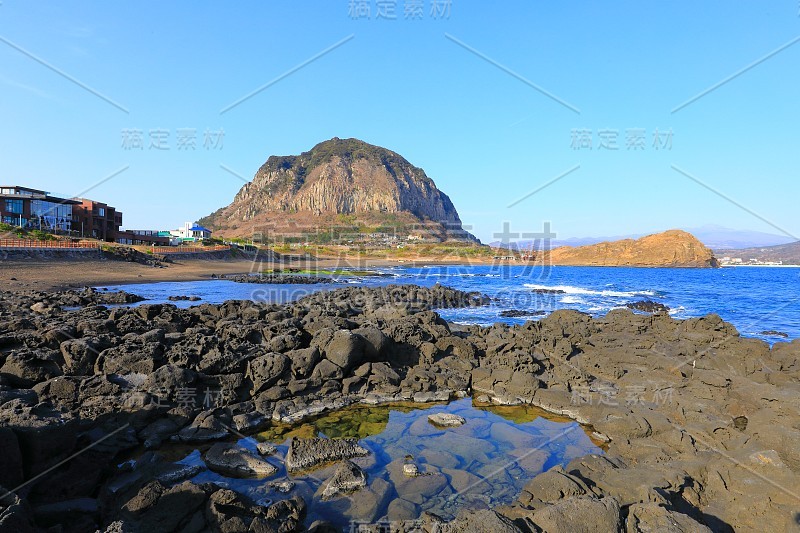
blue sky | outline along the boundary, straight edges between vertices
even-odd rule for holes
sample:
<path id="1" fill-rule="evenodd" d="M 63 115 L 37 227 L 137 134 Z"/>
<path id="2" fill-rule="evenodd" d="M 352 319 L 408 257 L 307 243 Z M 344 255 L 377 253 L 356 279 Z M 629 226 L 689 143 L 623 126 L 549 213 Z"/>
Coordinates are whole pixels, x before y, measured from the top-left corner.
<path id="1" fill-rule="evenodd" d="M 560 238 L 628 234 L 710 224 L 800 235 L 796 204 L 800 190 L 798 141 L 800 56 L 800 7 L 796 0 L 757 2 L 678 1 L 562 2 L 487 2 L 451 0 L 449 18 L 431 15 L 431 0 L 424 0 L 421 20 L 404 18 L 406 0 L 394 1 L 396 19 L 377 18 L 379 0 L 370 0 L 370 18 L 352 18 L 349 0 L 238 2 L 235 9 L 223 2 L 30 2 L 3 0 L 0 6 L 0 154 L 0 182 L 29 185 L 68 195 L 83 194 L 121 208 L 128 228 L 172 228 L 227 204 L 270 154 L 297 154 L 332 136 L 353 137 L 390 148 L 422 168 L 451 197 L 463 219 L 485 241 L 510 221 L 512 231 L 538 231 L 547 220 Z M 295 68 L 294 72 L 222 114 L 223 109 Z M 672 133 L 671 145 L 653 146 L 655 129 Z M 644 148 L 627 150 L 627 139 L 639 136 L 644 129 Z M 601 132 L 616 140 L 617 150 L 600 148 Z M 576 170 L 514 205 L 507 207 L 571 169 Z M 195 149 L 178 149 L 178 137 L 195 139 Z M 163 136 L 163 149 L 152 148 L 151 129 Z M 122 145 L 134 138 L 141 130 L 142 150 Z M 718 84 L 718 88 L 674 112 L 676 107 Z M 593 147 L 579 147 L 588 135 Z M 789 44 L 755 66 L 751 64 Z"/>

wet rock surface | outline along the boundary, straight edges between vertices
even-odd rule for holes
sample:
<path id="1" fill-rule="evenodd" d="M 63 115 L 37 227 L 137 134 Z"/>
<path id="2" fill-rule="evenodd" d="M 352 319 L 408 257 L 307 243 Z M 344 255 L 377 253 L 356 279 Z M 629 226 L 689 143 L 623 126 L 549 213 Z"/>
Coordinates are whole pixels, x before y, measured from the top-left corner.
<path id="1" fill-rule="evenodd" d="M 8 490 L 27 484 L 0 499 L 0 530 L 43 531 L 58 524 L 66 531 L 295 531 L 304 528 L 305 502 L 290 488 L 286 499 L 262 506 L 224 487 L 191 481 L 197 470 L 179 467 L 156 452 L 167 443 L 190 443 L 210 449 L 219 440 L 226 445 L 215 450 L 227 459 L 231 431 L 256 432 L 278 421 L 296 421 L 356 403 L 448 401 L 471 393 L 496 404 L 531 404 L 589 425 L 608 443 L 605 455 L 584 455 L 537 483 L 541 457 L 519 472 L 533 479 L 513 503 L 491 510 L 463 511 L 449 524 L 423 512 L 416 530 L 588 531 L 593 530 L 755 531 L 796 529 L 800 463 L 800 341 L 767 343 L 743 337 L 715 314 L 679 322 L 662 313 L 643 315 L 617 309 L 598 319 L 564 309 L 525 325 L 463 326 L 451 329 L 432 309 L 487 304 L 488 297 L 441 287 L 392 286 L 374 289 L 353 287 L 312 295 L 294 303 L 280 306 L 241 301 L 179 309 L 170 304 L 142 304 L 135 308 L 106 306 L 137 301 L 134 295 L 96 291 L 0 293 L 0 484 Z M 429 488 L 450 483 L 466 485 L 456 465 L 446 473 L 407 477 L 401 461 L 389 471 L 399 488 L 396 495 L 379 482 L 341 498 L 363 517 L 378 520 L 372 510 L 387 503 L 399 521 L 417 514 Z M 323 445 L 298 441 L 291 463 L 300 468 L 348 459 L 358 444 L 335 438 Z M 133 466 L 122 459 L 127 453 L 150 449 Z M 241 457 L 231 462 L 267 461 L 252 451 Z M 325 446 L 344 447 L 348 452 L 325 450 Z M 523 438 L 509 433 L 494 438 Z"/>
<path id="2" fill-rule="evenodd" d="M 337 465 L 333 475 L 322 485 L 322 499 L 327 500 L 342 494 L 353 492 L 367 486 L 367 477 L 363 470 L 357 465 L 350 461 L 343 461 Z"/>
<path id="3" fill-rule="evenodd" d="M 629 309 L 640 311 L 648 313 L 669 313 L 669 307 L 662 303 L 656 302 L 649 300 L 642 300 L 634 302 L 628 303 L 625 306 Z"/>
<path id="4" fill-rule="evenodd" d="M 766 330 L 761 332 L 762 335 L 776 337 L 787 339 L 789 336 L 787 333 L 775 330 Z"/>
<path id="5" fill-rule="evenodd" d="M 534 288 L 530 291 L 537 294 L 566 294 L 566 290 L 558 289 L 538 288 Z"/>
<path id="6" fill-rule="evenodd" d="M 436 413 L 428 416 L 428 421 L 435 426 L 442 427 L 458 427 L 466 423 L 466 420 L 462 417 L 458 415 L 447 413 Z"/>
<path id="7" fill-rule="evenodd" d="M 177 295 L 170 295 L 172 296 L 168 296 L 167 300 L 172 301 L 199 301 L 202 299 L 201 298 L 197 296 Z"/>
<path id="8" fill-rule="evenodd" d="M 206 453 L 204 458 L 207 466 L 211 469 L 233 477 L 267 477 L 277 473 L 278 468 L 249 451 L 234 444 L 217 442 Z"/>
<path id="9" fill-rule="evenodd" d="M 369 455 L 369 451 L 358 444 L 357 439 L 339 439 L 313 438 L 307 439 L 293 438 L 286 459 L 286 466 L 288 471 L 297 471 L 312 468 L 319 465 L 336 461 Z"/>
<path id="10" fill-rule="evenodd" d="M 508 318 L 518 318 L 534 316 L 543 316 L 547 313 L 545 311 L 535 310 L 526 310 L 512 309 L 501 311 L 498 315 L 499 317 Z"/>

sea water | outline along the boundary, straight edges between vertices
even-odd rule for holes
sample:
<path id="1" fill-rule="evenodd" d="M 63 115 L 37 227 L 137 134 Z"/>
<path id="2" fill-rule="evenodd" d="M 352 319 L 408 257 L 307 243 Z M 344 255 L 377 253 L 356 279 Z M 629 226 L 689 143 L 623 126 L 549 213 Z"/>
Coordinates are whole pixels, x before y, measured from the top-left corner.
<path id="1" fill-rule="evenodd" d="M 392 283 L 411 283 L 427 286 L 439 283 L 458 289 L 484 293 L 496 299 L 488 307 L 439 310 L 444 319 L 458 323 L 487 325 L 497 322 L 517 324 L 544 316 L 557 309 L 572 309 L 598 316 L 637 301 L 652 300 L 669 306 L 671 316 L 682 319 L 716 313 L 734 325 L 742 335 L 756 337 L 772 342 L 783 339 L 765 331 L 777 331 L 792 339 L 800 337 L 800 268 L 776 268 L 760 267 L 708 269 L 674 268 L 570 267 L 484 266 L 430 266 L 418 267 L 390 267 L 373 269 L 386 276 L 338 276 L 338 283 L 310 285 L 273 285 L 238 283 L 222 280 L 187 282 L 166 282 L 108 286 L 110 290 L 125 290 L 147 298 L 146 303 L 166 302 L 169 295 L 194 295 L 203 299 L 199 302 L 172 302 L 181 307 L 206 303 L 218 303 L 232 299 L 251 299 L 264 302 L 285 303 L 319 290 L 329 290 L 354 285 L 376 286 Z M 501 312 L 512 309 L 538 313 L 527 317 L 507 318 L 500 316 Z"/>

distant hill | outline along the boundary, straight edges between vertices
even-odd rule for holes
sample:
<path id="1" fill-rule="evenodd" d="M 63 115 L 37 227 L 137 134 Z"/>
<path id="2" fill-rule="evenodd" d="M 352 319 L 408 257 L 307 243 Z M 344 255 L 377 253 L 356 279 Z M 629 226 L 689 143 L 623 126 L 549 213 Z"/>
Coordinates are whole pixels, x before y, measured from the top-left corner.
<path id="1" fill-rule="evenodd" d="M 720 257 L 740 258 L 744 263 L 751 262 L 780 262 L 784 264 L 795 265 L 800 265 L 800 240 L 793 243 L 775 246 L 738 249 L 719 250 L 715 252 Z"/>
<path id="2" fill-rule="evenodd" d="M 791 243 L 793 239 L 787 236 L 748 230 L 739 230 L 716 225 L 705 225 L 697 228 L 679 228 L 693 235 L 705 245 L 713 250 L 725 250 L 772 246 Z M 561 246 L 581 246 L 627 239 L 638 239 L 646 234 L 629 234 L 606 237 L 576 237 L 564 239 L 553 239 L 549 247 L 554 248 Z M 489 244 L 494 247 L 503 247 L 522 251 L 530 249 L 534 244 L 531 240 L 521 240 L 504 245 L 498 241 Z M 543 245 L 540 241 L 535 247 L 541 249 Z"/>
<path id="3" fill-rule="evenodd" d="M 577 247 L 559 247 L 543 254 L 549 254 L 550 262 L 555 265 L 593 266 L 688 267 L 717 267 L 718 263 L 712 251 L 691 234 L 681 230 L 670 230 L 665 232 L 647 236 L 637 239 L 626 239 Z M 545 261 L 548 255 L 543 255 Z"/>
<path id="4" fill-rule="evenodd" d="M 461 220 L 451 200 L 424 172 L 393 151 L 358 140 L 334 138 L 316 145 L 310 151 L 290 156 L 270 156 L 256 173 L 252 181 L 243 186 L 231 203 L 198 222 L 224 236 L 250 236 L 255 232 L 295 234 L 306 233 L 305 238 L 310 240 L 336 231 L 370 233 L 399 233 L 405 236 L 416 233 L 423 238 L 477 240 L 462 229 Z"/>

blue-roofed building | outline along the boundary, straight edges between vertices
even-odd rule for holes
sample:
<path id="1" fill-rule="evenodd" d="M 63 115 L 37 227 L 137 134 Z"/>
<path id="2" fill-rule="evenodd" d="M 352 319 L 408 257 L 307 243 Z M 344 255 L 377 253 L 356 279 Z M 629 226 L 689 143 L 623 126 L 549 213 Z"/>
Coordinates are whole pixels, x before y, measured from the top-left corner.
<path id="1" fill-rule="evenodd" d="M 181 229 L 170 231 L 171 235 L 185 242 L 192 242 L 205 240 L 211 238 L 212 231 L 195 223 L 185 222 Z"/>

